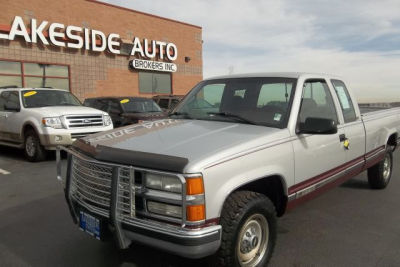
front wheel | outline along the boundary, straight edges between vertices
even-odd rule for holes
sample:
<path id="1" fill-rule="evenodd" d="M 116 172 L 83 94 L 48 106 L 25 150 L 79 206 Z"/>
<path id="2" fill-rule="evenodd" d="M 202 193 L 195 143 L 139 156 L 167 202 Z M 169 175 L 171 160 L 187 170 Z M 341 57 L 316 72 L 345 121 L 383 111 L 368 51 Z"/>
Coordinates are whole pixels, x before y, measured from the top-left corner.
<path id="1" fill-rule="evenodd" d="M 238 191 L 229 196 L 224 205 L 221 217 L 221 224 L 223 229 L 221 246 L 218 255 L 219 264 L 223 266 L 247 266 L 245 267 L 265 266 L 271 257 L 275 245 L 277 234 L 276 212 L 273 203 L 265 196 L 258 193 L 247 191 Z"/>
<path id="2" fill-rule="evenodd" d="M 35 162 L 44 160 L 46 156 L 46 151 L 42 145 L 40 144 L 40 140 L 36 133 L 32 130 L 28 130 L 25 135 L 24 149 L 24 153 L 27 159 L 32 162 Z"/>
<path id="3" fill-rule="evenodd" d="M 368 169 L 368 181 L 371 188 L 376 189 L 384 189 L 388 185 L 391 178 L 392 172 L 393 158 L 392 151 L 388 149 L 382 161 L 373 166 Z"/>

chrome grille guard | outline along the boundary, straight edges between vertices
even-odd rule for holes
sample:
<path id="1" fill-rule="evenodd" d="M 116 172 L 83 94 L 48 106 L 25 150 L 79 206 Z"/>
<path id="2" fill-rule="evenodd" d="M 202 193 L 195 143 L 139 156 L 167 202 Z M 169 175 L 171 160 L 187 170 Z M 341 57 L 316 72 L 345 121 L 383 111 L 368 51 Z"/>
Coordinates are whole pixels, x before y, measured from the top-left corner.
<path id="1" fill-rule="evenodd" d="M 182 219 L 162 218 L 162 219 L 179 224 L 183 227 L 187 224 L 186 219 L 186 191 L 186 181 L 183 175 L 174 173 L 173 174 L 164 172 L 104 162 L 100 162 L 94 159 L 85 156 L 71 149 L 63 147 L 57 147 L 56 155 L 57 167 L 57 179 L 64 183 L 65 197 L 75 224 L 77 223 L 78 213 L 75 209 L 73 201 L 77 202 L 85 208 L 95 213 L 110 219 L 111 224 L 115 229 L 120 248 L 127 248 L 131 241 L 125 238 L 121 226 L 122 222 L 128 224 L 142 223 L 147 221 L 142 219 L 136 218 L 135 201 L 136 192 L 146 200 L 146 194 L 142 193 L 142 188 L 135 188 L 135 190 L 128 190 L 134 186 L 135 176 L 135 171 L 147 171 L 155 173 L 173 175 L 179 178 L 182 184 L 183 191 L 179 198 L 173 201 L 180 204 L 182 208 Z M 67 167 L 65 181 L 62 177 L 61 156 L 61 150 L 67 152 Z M 101 185 L 97 184 L 100 180 L 93 175 L 100 167 L 102 171 L 102 175 L 101 179 L 109 177 L 110 181 Z M 148 218 L 161 219 L 157 215 L 154 216 L 143 212 Z M 87 189 L 89 185 L 97 186 L 94 188 Z M 78 163 L 80 166 L 73 166 Z M 77 189 L 78 184 L 81 188 Z"/>

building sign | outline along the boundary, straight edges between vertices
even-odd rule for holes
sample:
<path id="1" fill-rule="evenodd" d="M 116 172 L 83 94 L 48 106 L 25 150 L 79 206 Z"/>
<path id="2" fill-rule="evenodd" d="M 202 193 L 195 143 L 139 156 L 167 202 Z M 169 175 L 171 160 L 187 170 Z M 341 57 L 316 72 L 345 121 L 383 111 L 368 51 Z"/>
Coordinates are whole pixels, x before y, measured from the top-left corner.
<path id="1" fill-rule="evenodd" d="M 129 62 L 130 66 L 135 69 L 148 70 L 166 72 L 176 72 L 177 68 L 176 64 L 172 63 L 153 61 L 137 59 L 134 59 Z"/>
<path id="2" fill-rule="evenodd" d="M 36 43 L 39 41 L 46 45 L 50 43 L 55 46 L 90 50 L 96 52 L 102 52 L 107 49 L 110 53 L 116 54 L 120 54 L 120 35 L 115 33 L 111 33 L 106 36 L 102 31 L 75 26 L 66 26 L 60 23 L 50 23 L 47 21 L 43 21 L 39 24 L 36 19 L 31 19 L 30 28 L 25 25 L 21 16 L 15 16 L 9 34 L 0 33 L 0 39 L 13 40 L 18 36 L 23 37 L 27 43 Z M 178 52 L 175 44 L 161 41 L 144 39 L 141 41 L 138 37 L 134 37 L 130 56 L 139 56 L 149 58 L 154 58 L 157 56 L 161 59 L 166 59 L 173 61 L 177 59 Z M 174 64 L 176 71 L 176 65 Z"/>

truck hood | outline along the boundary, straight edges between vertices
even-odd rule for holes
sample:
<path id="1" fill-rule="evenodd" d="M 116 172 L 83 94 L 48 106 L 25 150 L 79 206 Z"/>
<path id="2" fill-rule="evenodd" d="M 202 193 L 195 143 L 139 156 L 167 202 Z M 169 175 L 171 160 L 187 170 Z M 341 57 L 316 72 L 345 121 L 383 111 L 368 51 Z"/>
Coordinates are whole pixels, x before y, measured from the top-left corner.
<path id="1" fill-rule="evenodd" d="M 81 139 L 74 143 L 74 147 L 100 160 L 142 167 L 180 172 L 190 172 L 199 171 L 203 168 L 233 155 L 288 137 L 289 133 L 287 129 L 280 129 L 236 123 L 199 120 L 178 120 L 167 119 L 155 121 L 149 121 L 116 129 L 110 131 L 94 134 Z"/>
<path id="2" fill-rule="evenodd" d="M 71 115 L 78 115 L 99 114 L 108 114 L 104 112 L 103 111 L 88 107 L 84 106 L 53 106 L 51 107 L 32 108 L 26 109 L 32 112 L 37 113 L 41 115 L 42 116 L 46 116 L 50 117 L 54 116 Z"/>

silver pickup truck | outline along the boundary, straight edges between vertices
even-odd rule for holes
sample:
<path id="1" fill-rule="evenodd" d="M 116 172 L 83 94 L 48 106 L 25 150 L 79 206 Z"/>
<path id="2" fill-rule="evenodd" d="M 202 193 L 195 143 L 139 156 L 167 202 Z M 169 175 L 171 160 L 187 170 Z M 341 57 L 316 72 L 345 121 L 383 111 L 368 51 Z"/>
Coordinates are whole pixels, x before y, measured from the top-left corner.
<path id="1" fill-rule="evenodd" d="M 68 151 L 66 179 L 61 178 L 61 162 L 58 163 L 58 178 L 64 181 L 66 198 L 74 221 L 80 228 L 98 239 L 104 239 L 111 234 L 117 239 L 119 247 L 126 248 L 133 242 L 149 245 L 184 257 L 197 258 L 213 255 L 210 259 L 227 266 L 265 266 L 272 254 L 277 239 L 277 218 L 298 204 L 366 170 L 371 189 L 383 189 L 388 185 L 392 172 L 392 153 L 398 144 L 400 127 L 400 109 L 389 109 L 361 114 L 354 97 L 340 78 L 326 75 L 301 73 L 267 73 L 229 76 L 204 80 L 194 87 L 170 115 L 169 119 L 141 123 L 85 137 L 75 142 Z"/>

